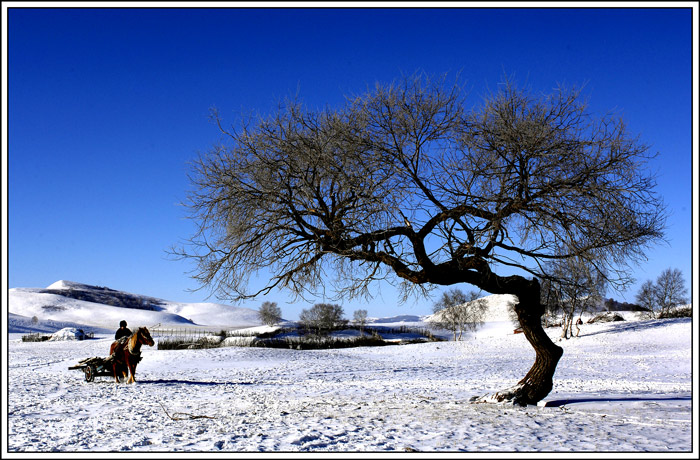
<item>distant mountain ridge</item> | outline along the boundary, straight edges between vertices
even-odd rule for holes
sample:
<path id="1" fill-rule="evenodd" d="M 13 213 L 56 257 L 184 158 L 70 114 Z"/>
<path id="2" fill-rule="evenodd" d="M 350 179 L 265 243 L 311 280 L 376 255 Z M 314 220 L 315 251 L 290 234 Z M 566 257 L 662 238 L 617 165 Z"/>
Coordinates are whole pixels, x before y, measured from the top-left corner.
<path id="1" fill-rule="evenodd" d="M 126 320 L 130 327 L 157 325 L 179 327 L 238 328 L 261 326 L 257 310 L 214 303 L 181 303 L 117 290 L 106 287 L 60 280 L 45 288 L 13 288 L 8 290 L 9 297 L 8 310 L 12 315 L 10 322 L 26 324 L 29 319 L 36 318 L 37 321 L 76 324 L 107 329 L 116 329 L 121 320 Z"/>
<path id="2" fill-rule="evenodd" d="M 99 286 L 95 286 L 61 280 L 51 285 L 45 289 L 40 289 L 36 292 L 43 293 L 54 294 L 78 300 L 114 306 L 124 308 L 130 308 L 159 311 L 163 310 L 163 300 L 147 296 L 138 295 Z"/>

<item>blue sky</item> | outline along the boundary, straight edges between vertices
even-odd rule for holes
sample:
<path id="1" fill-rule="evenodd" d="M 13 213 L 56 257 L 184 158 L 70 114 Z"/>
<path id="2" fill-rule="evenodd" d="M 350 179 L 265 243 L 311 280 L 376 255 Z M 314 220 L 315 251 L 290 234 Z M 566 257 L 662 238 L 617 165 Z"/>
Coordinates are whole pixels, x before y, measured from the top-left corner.
<path id="1" fill-rule="evenodd" d="M 660 154 L 652 165 L 658 173 L 658 188 L 670 210 L 667 233 L 668 243 L 648 252 L 649 261 L 634 271 L 639 282 L 624 294 L 608 293 L 617 299 L 632 301 L 640 283 L 671 267 L 682 269 L 690 292 L 692 231 L 695 221 L 691 200 L 693 163 L 692 125 L 693 9 L 457 8 L 433 9 L 304 8 L 148 9 L 9 9 L 6 33 L 8 112 L 7 166 L 8 287 L 44 287 L 62 278 L 183 302 L 205 301 L 209 291 L 187 292 L 198 287 L 186 273 L 195 267 L 186 262 L 170 260 L 165 250 L 189 236 L 193 228 L 181 206 L 189 187 L 187 163 L 220 139 L 219 131 L 208 119 L 209 109 L 215 105 L 228 122 L 247 111 L 270 112 L 279 99 L 298 93 L 310 107 L 339 105 L 346 94 L 361 92 L 376 81 L 387 82 L 418 69 L 433 74 L 461 72 L 475 104 L 481 94 L 496 87 L 505 73 L 536 91 L 548 91 L 559 83 L 582 85 L 595 114 L 613 109 L 625 117 L 630 130 Z M 350 300 L 342 302 L 348 317 L 358 308 L 367 309 L 370 316 L 429 313 L 434 300 L 422 299 L 399 305 L 394 290 L 383 285 L 374 301 Z M 277 301 L 285 318 L 295 319 L 308 302 L 288 303 L 287 292 L 274 293 L 239 305 L 257 309 L 264 300 Z"/>

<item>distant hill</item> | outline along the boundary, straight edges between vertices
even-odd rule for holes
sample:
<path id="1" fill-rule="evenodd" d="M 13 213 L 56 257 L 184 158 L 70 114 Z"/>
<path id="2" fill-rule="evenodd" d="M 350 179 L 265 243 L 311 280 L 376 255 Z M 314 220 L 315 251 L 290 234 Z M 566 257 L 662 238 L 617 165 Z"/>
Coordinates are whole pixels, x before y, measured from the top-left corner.
<path id="1" fill-rule="evenodd" d="M 108 330 L 117 330 L 120 320 L 126 320 L 130 328 L 156 325 L 178 327 L 197 327 L 201 326 L 235 328 L 261 326 L 256 310 L 215 303 L 180 303 L 103 287 L 61 280 L 45 288 L 13 288 L 8 290 L 9 297 L 10 329 L 14 328 L 21 332 L 29 329 L 33 325 L 51 329 L 60 325 L 81 325 Z"/>

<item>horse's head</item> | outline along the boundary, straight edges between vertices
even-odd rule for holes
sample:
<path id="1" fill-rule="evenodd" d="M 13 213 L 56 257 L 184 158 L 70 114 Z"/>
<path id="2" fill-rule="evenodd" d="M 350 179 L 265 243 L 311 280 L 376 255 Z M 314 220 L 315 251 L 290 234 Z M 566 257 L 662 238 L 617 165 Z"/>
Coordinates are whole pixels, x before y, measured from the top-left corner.
<path id="1" fill-rule="evenodd" d="M 148 344 L 146 345 L 152 346 L 154 345 L 154 341 L 151 336 L 147 328 L 145 327 L 140 327 L 137 331 L 137 335 L 139 343 L 144 344 Z"/>

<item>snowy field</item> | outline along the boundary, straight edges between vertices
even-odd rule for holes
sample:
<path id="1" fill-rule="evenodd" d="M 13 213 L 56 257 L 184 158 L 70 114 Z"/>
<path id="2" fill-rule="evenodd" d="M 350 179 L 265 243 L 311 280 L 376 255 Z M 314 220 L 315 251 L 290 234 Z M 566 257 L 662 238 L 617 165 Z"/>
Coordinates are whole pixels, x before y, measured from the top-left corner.
<path id="1" fill-rule="evenodd" d="M 176 351 L 144 347 L 136 384 L 116 384 L 107 377 L 97 377 L 93 383 L 85 382 L 81 371 L 67 369 L 84 357 L 107 356 L 111 338 L 105 335 L 92 340 L 23 343 L 20 334 L 9 334 L 7 451 L 11 452 L 283 452 L 326 451 L 357 452 L 620 452 L 690 453 L 692 444 L 691 320 L 675 319 L 582 325 L 581 337 L 559 343 L 566 349 L 557 370 L 554 389 L 545 400 L 554 406 L 518 407 L 468 403 L 470 397 L 509 387 L 526 373 L 535 356 L 522 334 L 512 335 L 512 325 L 491 323 L 462 342 L 441 342 L 368 348 L 308 351 L 235 347 Z M 560 331 L 549 329 L 554 338 Z"/>
<path id="2" fill-rule="evenodd" d="M 176 452 L 183 455 L 263 452 L 286 455 L 314 452 L 376 453 L 499 453 L 511 457 L 515 453 L 604 453 L 628 456 L 669 454 L 675 458 L 697 458 L 697 404 L 694 408 L 693 336 L 698 331 L 690 319 L 642 320 L 633 312 L 622 312 L 625 322 L 583 324 L 580 337 L 559 342 L 560 328 L 546 330 L 566 350 L 555 375 L 554 389 L 540 405 L 525 407 L 469 403 L 470 398 L 509 388 L 525 375 L 534 360 L 534 352 L 522 334 L 515 334 L 507 315 L 512 296 L 486 296 L 489 309 L 484 326 L 460 341 L 323 350 L 300 350 L 229 347 L 194 350 L 157 350 L 157 346 L 142 348 L 143 361 L 138 365 L 135 384 L 117 383 L 101 375 L 88 384 L 80 370 L 68 370 L 81 359 L 107 355 L 119 320 L 129 318 L 129 327 L 156 325 L 210 329 L 261 329 L 256 310 L 213 304 L 182 304 L 61 280 L 45 289 L 29 288 L 9 289 L 8 327 L 3 338 L 6 361 L 3 366 L 3 457 L 52 453 L 85 453 L 115 456 L 125 453 L 148 455 Z M 49 334 L 65 327 L 80 328 L 95 335 L 93 340 L 70 340 L 72 332 L 63 329 L 55 341 L 22 342 L 22 336 L 32 332 Z M 372 325 L 427 327 L 427 317 L 409 315 L 371 320 Z M 93 302 L 100 299 L 132 306 L 128 308 Z"/>

